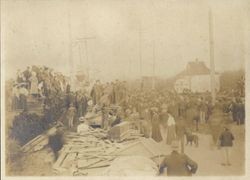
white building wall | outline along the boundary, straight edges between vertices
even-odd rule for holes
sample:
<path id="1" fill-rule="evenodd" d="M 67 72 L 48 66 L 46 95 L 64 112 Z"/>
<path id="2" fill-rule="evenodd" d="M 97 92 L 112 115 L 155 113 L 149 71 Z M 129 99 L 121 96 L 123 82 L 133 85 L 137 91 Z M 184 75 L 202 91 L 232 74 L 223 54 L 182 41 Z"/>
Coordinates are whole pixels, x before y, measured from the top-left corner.
<path id="1" fill-rule="evenodd" d="M 191 91 L 194 92 L 204 92 L 208 91 L 211 92 L 211 82 L 210 75 L 195 75 L 197 76 L 192 76 L 191 79 Z M 215 87 L 217 91 L 221 88 L 220 87 L 219 75 L 215 75 Z"/>
<path id="2" fill-rule="evenodd" d="M 193 92 L 204 92 L 208 91 L 211 92 L 211 84 L 210 75 L 195 75 L 193 76 L 186 76 L 179 79 L 175 82 L 175 87 L 174 85 L 175 90 L 179 93 L 182 93 L 184 89 L 189 89 Z M 220 87 L 220 82 L 219 75 L 215 75 L 215 85 L 216 91 L 219 91 Z"/>
<path id="3" fill-rule="evenodd" d="M 189 77 L 185 77 L 178 79 L 175 83 L 175 88 L 174 86 L 175 90 L 179 93 L 182 93 L 184 89 L 190 89 Z"/>

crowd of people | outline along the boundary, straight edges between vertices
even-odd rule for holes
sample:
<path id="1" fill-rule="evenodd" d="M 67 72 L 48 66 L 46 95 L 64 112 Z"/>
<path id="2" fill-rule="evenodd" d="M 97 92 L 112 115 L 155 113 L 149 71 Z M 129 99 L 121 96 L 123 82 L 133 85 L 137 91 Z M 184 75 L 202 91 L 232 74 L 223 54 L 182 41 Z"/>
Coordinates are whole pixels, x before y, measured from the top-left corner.
<path id="1" fill-rule="evenodd" d="M 27 110 L 27 99 L 30 95 L 30 97 L 34 97 L 46 99 L 47 98 L 53 94 L 59 94 L 65 92 L 67 88 L 68 83 L 67 79 L 62 73 L 54 72 L 54 70 L 50 68 L 43 66 L 33 66 L 31 67 L 27 67 L 27 69 L 23 71 L 19 70 L 18 69 L 16 78 L 13 83 L 12 93 L 13 97 L 12 104 L 12 110 L 22 109 Z"/>
<path id="2" fill-rule="evenodd" d="M 241 98 L 232 98 L 232 100 L 224 97 L 218 98 L 214 106 L 209 94 L 198 94 L 186 91 L 180 95 L 173 90 L 153 89 L 144 90 L 140 89 L 132 89 L 128 87 L 128 82 L 117 80 L 113 82 L 102 83 L 99 79 L 94 83 L 90 92 L 83 88 L 77 91 L 72 91 L 67 78 L 60 73 L 55 72 L 51 69 L 46 67 L 31 66 L 21 73 L 20 69 L 17 74 L 17 78 L 13 86 L 12 110 L 21 109 L 28 111 L 27 102 L 27 98 L 31 97 L 35 99 L 42 99 L 43 110 L 44 114 L 44 121 L 48 124 L 58 121 L 63 122 L 69 129 L 80 123 L 79 119 L 84 117 L 90 111 L 102 111 L 102 119 L 101 128 L 108 129 L 123 121 L 129 121 L 133 128 L 141 131 L 145 137 L 152 137 L 155 141 L 159 142 L 163 140 L 170 144 L 183 133 L 180 126 L 184 126 L 185 130 L 198 131 L 200 124 L 209 124 L 212 132 L 218 130 L 212 128 L 222 122 L 216 122 L 216 115 L 219 113 L 232 113 L 232 119 L 240 125 L 244 123 L 245 115 L 244 103 Z M 109 108 L 115 106 L 120 108 Z M 164 138 L 163 134 L 168 134 Z M 216 140 L 218 135 L 214 135 Z"/>
<path id="3" fill-rule="evenodd" d="M 204 127 L 208 129 L 213 138 L 215 145 L 219 142 L 225 155 L 223 164 L 227 166 L 231 165 L 229 154 L 234 137 L 227 127 L 221 134 L 222 128 L 225 124 L 234 122 L 235 124 L 240 125 L 245 123 L 245 105 L 244 98 L 240 96 L 227 96 L 222 93 L 218 94 L 214 104 L 209 93 L 194 93 L 190 91 L 185 91 L 179 95 L 175 90 L 163 89 L 149 89 L 133 88 L 129 87 L 129 82 L 117 80 L 111 82 L 103 83 L 99 80 L 95 81 L 91 88 L 87 88 L 83 87 L 76 91 L 72 90 L 67 77 L 46 67 L 32 66 L 23 71 L 18 70 L 17 77 L 12 86 L 12 111 L 21 110 L 21 113 L 15 117 L 12 127 L 11 136 L 19 140 L 21 145 L 23 145 L 56 123 L 61 123 L 70 131 L 82 132 L 90 126 L 88 119 L 92 115 L 101 117 L 101 122 L 97 127 L 107 130 L 124 121 L 129 122 L 131 128 L 137 130 L 147 138 L 151 138 L 158 142 L 163 142 L 168 145 L 176 146 L 176 141 L 183 141 L 184 135 L 187 136 L 187 141 L 193 141 L 198 147 L 198 139 L 191 132 L 197 132 L 204 133 Z M 179 162 L 185 170 L 187 165 L 192 170 L 181 172 L 186 175 L 190 175 L 196 172 L 197 168 L 197 164 L 188 157 L 181 154 L 174 150 L 171 155 L 167 156 L 159 167 L 162 174 L 164 167 L 170 167 L 173 159 L 179 158 L 183 161 Z M 29 114 L 30 110 L 35 107 L 29 106 L 30 98 L 42 106 L 43 114 L 41 118 L 35 114 Z M 180 172 L 167 172 L 174 175 Z M 53 145 L 54 140 L 49 139 Z M 176 167 L 175 162 L 172 167 Z M 188 140 L 188 134 L 191 136 Z"/>
<path id="4" fill-rule="evenodd" d="M 158 142 L 165 140 L 167 144 L 171 144 L 171 142 L 182 134 L 180 126 L 184 126 L 186 131 L 198 131 L 201 124 L 206 124 L 209 126 L 214 139 L 218 139 L 218 133 L 220 132 L 218 124 L 228 123 L 223 121 L 223 114 L 228 113 L 232 113 L 232 119 L 239 124 L 243 124 L 245 119 L 244 114 L 244 102 L 242 102 L 240 98 L 236 98 L 238 101 L 234 101 L 235 98 L 222 97 L 218 97 L 215 104 L 213 106 L 211 96 L 208 94 L 198 94 L 190 92 L 186 92 L 183 94 L 178 94 L 174 91 L 164 90 L 143 90 L 139 89 L 135 90 L 130 90 L 126 81 L 122 82 L 118 80 L 114 82 L 102 84 L 98 79 L 92 88 L 89 99 L 93 102 L 93 107 L 101 109 L 103 108 L 103 117 L 102 128 L 107 129 L 123 121 L 129 121 L 133 128 L 140 130 L 146 137 L 151 137 Z M 120 107 L 117 109 L 113 109 L 107 108 L 115 105 Z M 166 137 L 162 137 L 165 131 Z M 228 117 L 227 122 L 231 121 Z M 220 117 L 217 118 L 218 113 Z"/>

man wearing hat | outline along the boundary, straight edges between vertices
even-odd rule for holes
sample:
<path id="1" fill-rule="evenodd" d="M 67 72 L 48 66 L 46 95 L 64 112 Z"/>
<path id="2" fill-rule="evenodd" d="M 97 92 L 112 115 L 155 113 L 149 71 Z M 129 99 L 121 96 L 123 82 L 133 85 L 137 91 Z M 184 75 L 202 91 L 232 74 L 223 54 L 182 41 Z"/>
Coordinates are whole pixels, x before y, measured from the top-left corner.
<path id="1" fill-rule="evenodd" d="M 64 143 L 63 132 L 63 128 L 61 127 L 59 128 L 55 128 L 57 129 L 53 128 L 51 129 L 47 132 L 48 138 L 48 144 L 52 151 L 54 155 L 54 161 L 56 161 L 57 160 L 59 156 L 59 152 L 62 148 Z"/>
<path id="2" fill-rule="evenodd" d="M 25 83 L 24 83 L 20 85 L 19 90 L 19 97 L 21 109 L 26 110 L 27 110 L 27 97 L 29 94 L 28 90 L 24 87 L 26 86 Z"/>
<path id="3" fill-rule="evenodd" d="M 165 168 L 167 168 L 167 176 L 192 176 L 192 174 L 196 173 L 198 167 L 197 163 L 190 159 L 187 155 L 183 154 L 181 154 L 177 151 L 179 151 L 179 141 L 173 141 L 171 145 L 172 151 L 172 153 L 171 154 L 166 156 L 160 165 L 159 174 L 163 174 Z"/>
<path id="4" fill-rule="evenodd" d="M 89 126 L 86 121 L 84 117 L 80 117 L 79 119 L 80 123 L 77 127 L 77 133 L 80 133 L 88 131 L 90 129 Z"/>
<path id="5" fill-rule="evenodd" d="M 220 146 L 223 152 L 224 156 L 224 162 L 221 164 L 224 166 L 229 166 L 231 165 L 230 160 L 230 154 L 233 144 L 234 137 L 230 130 L 226 127 L 224 127 L 224 131 L 221 134 L 219 138 L 220 142 Z"/>

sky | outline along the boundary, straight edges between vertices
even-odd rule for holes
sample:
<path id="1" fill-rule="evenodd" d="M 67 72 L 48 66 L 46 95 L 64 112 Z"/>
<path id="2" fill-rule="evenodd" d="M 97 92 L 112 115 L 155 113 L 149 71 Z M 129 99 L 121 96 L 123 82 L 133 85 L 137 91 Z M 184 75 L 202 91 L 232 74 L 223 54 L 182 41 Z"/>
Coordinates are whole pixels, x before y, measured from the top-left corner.
<path id="1" fill-rule="evenodd" d="M 2 61 L 4 65 L 6 78 L 15 76 L 17 69 L 24 69 L 30 65 L 45 65 L 51 67 L 68 75 L 71 69 L 90 69 L 91 76 L 105 81 L 121 78 L 137 78 L 143 75 L 154 75 L 167 78 L 176 74 L 183 70 L 188 62 L 197 59 L 205 62 L 208 67 L 210 66 L 209 23 L 209 8 L 212 12 L 215 70 L 221 72 L 228 70 L 236 70 L 244 67 L 246 52 L 249 14 L 249 1 L 245 0 L 159 0 L 155 1 L 151 0 L 70 0 L 2 0 L 1 22 L 2 26 L 1 38 Z M 85 45 L 83 40 L 79 43 L 78 39 L 91 37 Z"/>

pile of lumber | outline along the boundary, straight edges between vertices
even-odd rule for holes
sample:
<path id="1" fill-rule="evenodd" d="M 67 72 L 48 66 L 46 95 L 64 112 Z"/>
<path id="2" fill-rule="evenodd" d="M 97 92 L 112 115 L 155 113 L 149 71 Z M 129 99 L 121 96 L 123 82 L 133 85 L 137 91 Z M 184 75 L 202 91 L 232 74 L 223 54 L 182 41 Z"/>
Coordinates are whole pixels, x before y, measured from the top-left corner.
<path id="1" fill-rule="evenodd" d="M 47 131 L 43 134 L 39 135 L 33 139 L 31 140 L 23 146 L 22 145 L 21 150 L 25 153 L 29 153 L 38 151 L 44 148 L 48 143 L 48 136 L 47 132 L 52 131 L 56 131 L 57 127 L 53 127 Z"/>
<path id="2" fill-rule="evenodd" d="M 88 175 L 87 170 L 95 168 L 101 168 L 109 166 L 116 156 L 113 156 L 114 152 L 122 148 L 122 145 L 117 143 L 113 143 L 107 139 L 105 139 L 105 132 L 100 129 L 94 129 L 96 130 L 91 130 L 85 133 L 79 134 L 72 132 L 66 133 L 64 139 L 65 139 L 65 143 L 63 148 L 58 159 L 53 166 L 53 168 L 58 174 L 62 174 L 75 175 Z"/>
<path id="3" fill-rule="evenodd" d="M 132 155 L 130 156 L 124 156 L 116 158 L 111 165 L 111 166 L 106 169 L 103 173 L 103 175 L 108 176 L 153 176 L 157 175 L 158 171 L 158 168 L 156 163 L 149 158 L 142 156 L 136 156 Z"/>
<path id="4" fill-rule="evenodd" d="M 137 139 L 142 136 L 144 136 L 137 130 L 135 130 L 130 128 L 131 124 L 128 122 L 123 122 L 111 128 L 108 133 L 108 138 L 112 141 L 121 142 L 126 140 L 130 140 Z"/>
<path id="5" fill-rule="evenodd" d="M 157 148 L 155 142 L 142 137 L 136 130 L 127 129 L 125 124 L 116 129 L 114 132 L 119 134 L 120 142 L 109 140 L 109 134 L 107 131 L 100 129 L 90 129 L 84 133 L 68 132 L 64 134 L 65 143 L 56 162 L 54 163 L 53 168 L 57 174 L 64 175 L 82 176 L 91 175 L 91 172 L 96 175 L 101 175 L 97 173 L 102 172 L 110 166 L 116 158 L 125 156 L 138 155 L 151 158 L 162 153 L 157 151 L 156 152 Z"/>

